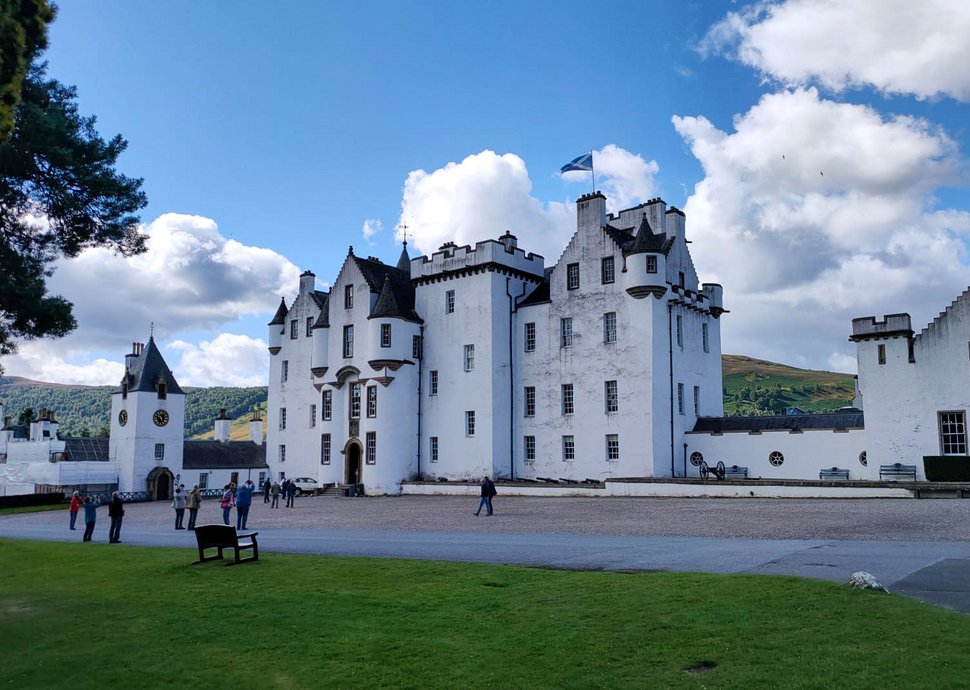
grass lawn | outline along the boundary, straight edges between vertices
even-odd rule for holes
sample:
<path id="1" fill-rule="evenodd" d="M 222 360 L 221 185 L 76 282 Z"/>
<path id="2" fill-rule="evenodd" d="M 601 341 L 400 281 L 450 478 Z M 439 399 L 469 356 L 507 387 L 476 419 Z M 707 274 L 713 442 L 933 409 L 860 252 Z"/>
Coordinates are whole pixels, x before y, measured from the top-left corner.
<path id="1" fill-rule="evenodd" d="M 194 551 L 95 544 L 32 542 L 0 539 L 0 649 L 0 686 L 21 688 L 152 687 L 258 688 L 373 687 L 453 688 L 622 687 L 651 688 L 956 688 L 970 683 L 970 618 L 901 597 L 855 591 L 836 584 L 783 577 L 654 573 L 638 574 L 557 571 L 486 565 L 265 554 L 259 563 L 226 568 L 217 562 L 191 567 Z M 706 662 L 714 668 L 698 674 L 684 670 Z"/>
<path id="2" fill-rule="evenodd" d="M 0 508 L 0 515 L 4 515 L 20 513 L 41 512 L 45 511 L 62 510 L 67 511 L 69 505 L 68 501 L 63 503 L 55 504 L 30 506 L 8 507 Z M 79 520 L 83 523 L 83 518 Z"/>

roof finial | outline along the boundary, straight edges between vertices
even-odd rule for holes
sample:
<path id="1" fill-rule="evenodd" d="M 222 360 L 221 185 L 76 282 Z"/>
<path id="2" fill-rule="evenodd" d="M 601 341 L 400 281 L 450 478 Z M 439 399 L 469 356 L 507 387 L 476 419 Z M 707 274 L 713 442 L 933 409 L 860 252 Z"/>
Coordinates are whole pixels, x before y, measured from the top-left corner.
<path id="1" fill-rule="evenodd" d="M 406 248 L 407 242 L 407 232 L 408 226 L 403 223 L 398 226 L 398 227 L 403 233 L 403 244 Z"/>
<path id="2" fill-rule="evenodd" d="M 150 325 L 150 340 L 153 340 L 154 324 L 154 322 L 151 322 Z"/>

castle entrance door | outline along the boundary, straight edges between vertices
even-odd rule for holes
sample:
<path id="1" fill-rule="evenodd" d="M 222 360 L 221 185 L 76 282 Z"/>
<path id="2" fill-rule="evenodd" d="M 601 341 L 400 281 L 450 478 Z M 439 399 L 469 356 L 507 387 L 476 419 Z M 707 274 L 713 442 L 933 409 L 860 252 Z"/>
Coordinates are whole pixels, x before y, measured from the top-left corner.
<path id="1" fill-rule="evenodd" d="M 358 484 L 362 481 L 361 454 L 361 447 L 359 442 L 354 441 L 349 443 L 345 452 L 345 484 Z"/>
<path id="2" fill-rule="evenodd" d="M 165 467 L 155 467 L 149 474 L 147 478 L 147 491 L 151 500 L 170 500 L 172 497 L 172 489 L 174 478 L 170 470 Z"/>

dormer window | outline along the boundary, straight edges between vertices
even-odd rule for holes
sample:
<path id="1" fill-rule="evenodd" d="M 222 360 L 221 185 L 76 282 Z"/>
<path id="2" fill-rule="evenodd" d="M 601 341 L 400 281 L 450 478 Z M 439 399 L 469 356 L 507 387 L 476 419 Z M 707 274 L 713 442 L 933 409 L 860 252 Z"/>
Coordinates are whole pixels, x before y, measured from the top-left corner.
<path id="1" fill-rule="evenodd" d="M 167 398 L 167 383 L 163 381 L 160 381 L 157 386 L 157 395 L 158 399 L 163 400 Z"/>

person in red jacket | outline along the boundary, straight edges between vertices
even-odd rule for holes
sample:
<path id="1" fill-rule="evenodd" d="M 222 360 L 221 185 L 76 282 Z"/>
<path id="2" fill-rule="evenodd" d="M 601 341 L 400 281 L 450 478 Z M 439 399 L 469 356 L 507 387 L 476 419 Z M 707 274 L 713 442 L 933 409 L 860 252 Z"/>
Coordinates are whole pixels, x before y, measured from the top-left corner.
<path id="1" fill-rule="evenodd" d="M 82 504 L 82 500 L 79 495 L 79 491 L 74 491 L 71 498 L 69 507 L 70 521 L 70 530 L 75 530 L 76 520 Z"/>

